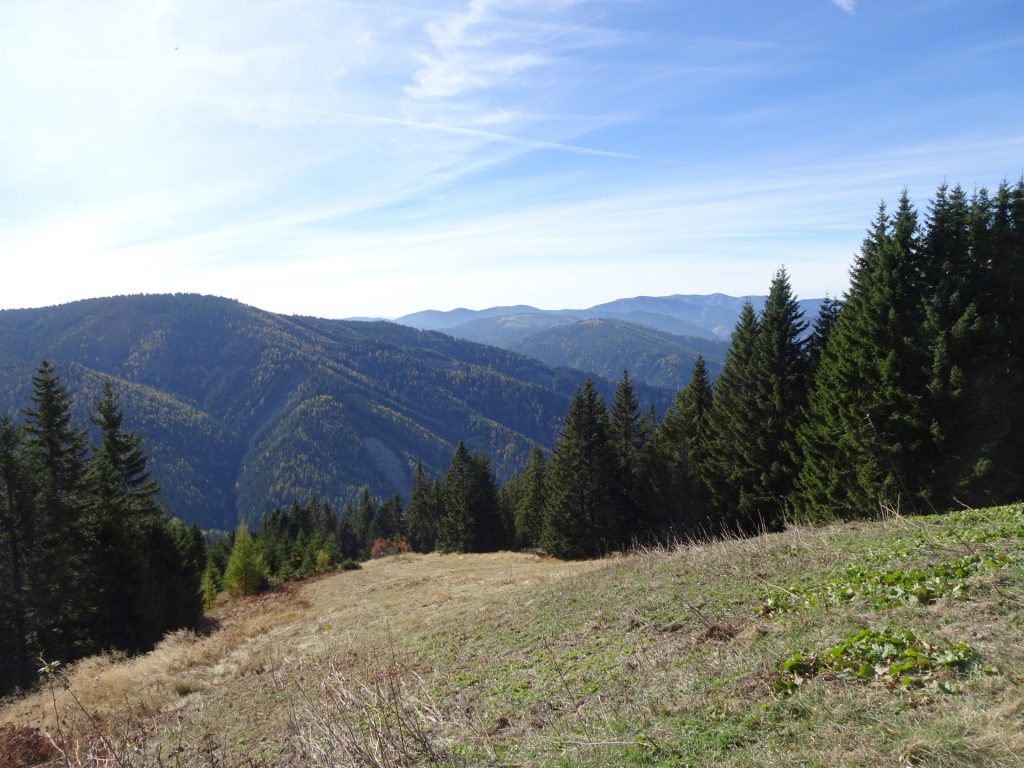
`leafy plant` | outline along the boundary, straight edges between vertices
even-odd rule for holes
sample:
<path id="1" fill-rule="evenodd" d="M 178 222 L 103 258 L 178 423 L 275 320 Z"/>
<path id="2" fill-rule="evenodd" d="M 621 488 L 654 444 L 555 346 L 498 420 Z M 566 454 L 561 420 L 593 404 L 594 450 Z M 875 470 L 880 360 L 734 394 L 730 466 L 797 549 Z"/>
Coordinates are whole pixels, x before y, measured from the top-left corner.
<path id="1" fill-rule="evenodd" d="M 927 686 L 934 691 L 952 693 L 957 691 L 952 678 L 973 668 L 981 658 L 966 642 L 953 643 L 945 640 L 932 643 L 919 639 L 912 631 L 887 628 L 881 630 L 869 629 L 861 630 L 822 652 L 796 651 L 779 666 L 780 674 L 774 685 L 775 693 L 789 695 L 815 676 L 869 683 L 878 682 L 890 688 L 913 689 Z"/>
<path id="2" fill-rule="evenodd" d="M 969 578 L 988 570 L 1004 567 L 1010 563 L 1010 558 L 1002 554 L 989 555 L 970 555 L 930 568 L 881 571 L 873 571 L 857 565 L 847 565 L 840 577 L 832 579 L 817 587 L 805 588 L 794 586 L 779 594 L 771 594 L 763 600 L 758 610 L 761 615 L 775 615 L 795 610 L 803 606 L 834 606 L 850 602 L 858 598 L 865 598 L 877 609 L 905 603 L 928 605 L 943 597 L 964 600 L 969 598 Z"/>

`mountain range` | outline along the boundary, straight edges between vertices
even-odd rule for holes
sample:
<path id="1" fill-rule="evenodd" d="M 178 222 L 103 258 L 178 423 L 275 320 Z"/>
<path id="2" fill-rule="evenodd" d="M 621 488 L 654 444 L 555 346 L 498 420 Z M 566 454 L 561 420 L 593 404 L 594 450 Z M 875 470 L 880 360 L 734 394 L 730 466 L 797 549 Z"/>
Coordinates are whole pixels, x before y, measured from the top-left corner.
<path id="1" fill-rule="evenodd" d="M 643 296 L 620 299 L 585 309 L 544 310 L 525 305 L 521 305 L 473 310 L 459 308 L 448 311 L 427 310 L 398 317 L 395 322 L 424 330 L 440 330 L 457 337 L 508 348 L 542 331 L 584 320 L 605 319 L 628 322 L 678 336 L 727 341 L 744 304 L 749 301 L 758 313 L 763 307 L 766 296 L 735 297 L 717 293 L 708 295 L 675 295 L 660 297 Z M 797 302 L 810 322 L 816 317 L 822 299 L 806 299 Z"/>
<path id="2" fill-rule="evenodd" d="M 720 372 L 728 346 L 728 339 L 744 304 L 749 301 L 758 313 L 763 307 L 766 296 L 735 297 L 722 294 L 624 298 L 585 309 L 543 310 L 523 305 L 472 310 L 461 308 L 448 311 L 427 310 L 399 317 L 396 322 L 424 330 L 436 330 L 460 338 L 519 352 L 556 367 L 566 366 L 616 380 L 626 368 L 635 381 L 676 390 L 688 383 L 697 354 L 703 355 L 712 380 Z M 822 299 L 809 299 L 798 302 L 809 325 L 818 313 Z"/>
<path id="3" fill-rule="evenodd" d="M 588 374 L 547 365 L 521 354 L 392 323 L 331 320 L 273 314 L 223 298 L 181 294 L 91 299 L 49 308 L 0 311 L 0 413 L 12 413 L 29 403 L 31 374 L 42 359 L 51 359 L 76 399 L 76 417 L 82 426 L 104 380 L 112 379 L 127 410 L 126 427 L 142 433 L 154 473 L 163 483 L 163 498 L 172 514 L 209 528 L 231 528 L 240 519 L 254 521 L 274 507 L 316 496 L 338 507 L 354 499 L 364 486 L 379 496 L 409 492 L 413 465 L 421 461 L 427 474 L 443 474 L 458 440 L 489 456 L 499 479 L 519 470 L 533 444 L 552 448 L 573 393 Z M 639 400 L 661 412 L 672 402 L 670 390 L 637 385 Z M 599 379 L 598 387 L 609 401 L 615 384 Z"/>

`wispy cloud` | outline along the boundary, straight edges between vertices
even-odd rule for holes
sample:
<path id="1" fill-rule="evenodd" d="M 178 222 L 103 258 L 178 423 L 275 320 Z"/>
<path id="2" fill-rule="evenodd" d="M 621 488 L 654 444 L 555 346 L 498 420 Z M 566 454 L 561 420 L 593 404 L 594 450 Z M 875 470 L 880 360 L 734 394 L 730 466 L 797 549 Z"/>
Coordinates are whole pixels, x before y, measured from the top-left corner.
<path id="1" fill-rule="evenodd" d="M 904 188 L 926 196 L 943 177 L 971 186 L 1018 174 L 1024 160 L 1018 80 L 1011 75 L 1019 38 L 1004 39 L 985 27 L 968 36 L 961 27 L 999 4 L 962 12 L 956 40 L 964 50 L 988 44 L 984 57 L 959 56 L 942 71 L 930 64 L 951 51 L 940 35 L 919 36 L 935 44 L 910 56 L 917 69 L 851 53 L 903 40 L 899 22 L 867 31 L 846 23 L 824 30 L 805 24 L 814 4 L 789 3 L 777 26 L 714 4 L 609 0 L 239 0 L 168 0 L 155 4 L 107 0 L 100 6 L 38 0 L 0 5 L 0 211 L 1 306 L 47 303 L 99 293 L 192 290 L 230 295 L 270 309 L 327 315 L 394 315 L 424 306 L 527 302 L 547 306 L 593 303 L 627 293 L 721 290 L 757 293 L 782 261 L 790 265 L 801 293 L 841 292 L 848 262 L 879 199 Z M 941 99 L 934 96 L 936 70 L 944 74 Z M 845 12 L 854 12 L 853 0 L 834 0 Z M 36 279 L 44 262 L 52 279 Z"/>
<path id="2" fill-rule="evenodd" d="M 831 0 L 835 5 L 848 14 L 854 14 L 857 0 Z"/>

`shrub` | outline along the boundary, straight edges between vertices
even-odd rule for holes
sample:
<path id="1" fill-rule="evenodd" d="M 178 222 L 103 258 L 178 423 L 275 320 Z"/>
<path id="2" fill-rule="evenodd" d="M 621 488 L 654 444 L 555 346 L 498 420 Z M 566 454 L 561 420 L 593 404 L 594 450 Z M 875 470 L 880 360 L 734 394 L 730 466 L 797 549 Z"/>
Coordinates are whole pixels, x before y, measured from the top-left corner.
<path id="1" fill-rule="evenodd" d="M 410 552 L 412 548 L 406 538 L 396 537 L 392 539 L 377 539 L 372 543 L 370 553 L 372 559 L 376 559 L 391 556 L 395 556 Z"/>

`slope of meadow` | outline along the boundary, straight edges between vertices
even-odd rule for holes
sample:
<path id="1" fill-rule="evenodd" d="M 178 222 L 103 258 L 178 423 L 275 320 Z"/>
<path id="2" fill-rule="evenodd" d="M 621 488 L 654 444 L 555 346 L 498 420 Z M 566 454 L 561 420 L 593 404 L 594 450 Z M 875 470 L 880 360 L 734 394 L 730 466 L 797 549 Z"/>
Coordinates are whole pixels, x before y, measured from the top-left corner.
<path id="1" fill-rule="evenodd" d="M 30 727 L 65 740 L 67 758 L 52 754 L 59 765 L 553 765 L 558 766 L 823 765 L 1012 766 L 1024 762 L 1024 505 L 790 531 L 780 534 L 635 554 L 598 562 L 564 563 L 531 555 L 407 556 L 285 587 L 256 599 L 224 602 L 214 608 L 206 636 L 171 635 L 153 653 L 134 659 L 94 658 L 54 675 L 51 688 L 9 703 L 0 713 L 0 761 L 31 751 Z"/>

